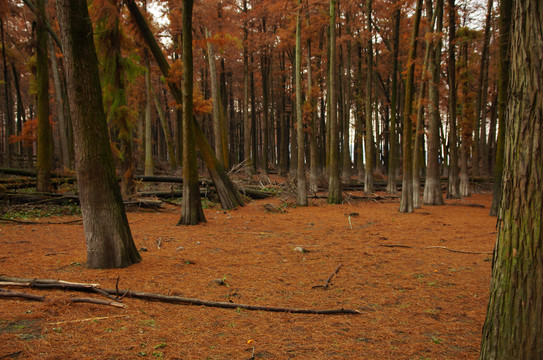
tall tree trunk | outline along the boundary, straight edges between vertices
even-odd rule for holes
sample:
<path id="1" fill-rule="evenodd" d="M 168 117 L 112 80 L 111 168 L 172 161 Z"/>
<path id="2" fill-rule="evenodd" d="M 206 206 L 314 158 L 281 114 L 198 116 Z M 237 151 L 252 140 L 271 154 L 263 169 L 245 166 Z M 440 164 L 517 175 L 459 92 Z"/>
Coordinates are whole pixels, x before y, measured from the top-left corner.
<path id="1" fill-rule="evenodd" d="M 26 121 L 25 111 L 23 103 L 19 80 L 19 74 L 16 68 L 14 63 L 12 61 L 11 65 L 15 88 L 17 100 L 17 132 L 21 134 L 23 125 Z M 24 154 L 24 147 L 22 141 L 19 150 L 19 154 Z"/>
<path id="2" fill-rule="evenodd" d="M 196 149 L 193 113 L 193 64 L 192 41 L 192 20 L 193 0 L 183 0 L 182 25 L 183 30 L 182 33 L 183 55 L 182 59 L 183 65 L 183 77 L 182 81 L 183 89 L 183 180 L 183 194 L 182 215 L 177 225 L 195 225 L 206 220 L 203 212 L 199 190 L 198 170 L 196 158 Z"/>
<path id="3" fill-rule="evenodd" d="M 168 162 L 172 171 L 175 171 L 177 167 L 174 148 L 173 144 L 172 137 L 162 106 L 160 103 L 158 96 L 151 83 L 150 93 L 153 98 L 154 102 L 159 118 L 163 132 L 166 144 L 168 156 Z"/>
<path id="4" fill-rule="evenodd" d="M 430 119 L 429 126 L 428 139 L 427 170 L 423 196 L 423 203 L 426 205 L 443 205 L 444 203 L 441 189 L 439 157 L 440 135 L 441 123 L 439 109 L 439 87 L 441 67 L 441 48 L 442 42 L 440 37 L 434 39 L 432 46 L 432 52 L 429 66 L 429 70 L 432 75 L 429 91 L 429 98 L 430 102 L 429 107 Z M 434 34 L 440 34 L 442 30 L 443 20 L 443 0 L 437 0 L 435 12 L 437 14 Z"/>
<path id="5" fill-rule="evenodd" d="M 336 91 L 336 76 L 335 72 L 336 66 L 336 35 L 335 31 L 336 21 L 336 0 L 330 0 L 330 30 L 329 59 L 329 81 L 328 94 L 330 106 L 329 118 L 330 128 L 330 142 L 329 147 L 330 151 L 329 176 L 329 186 L 328 203 L 333 204 L 338 204 L 342 203 L 342 186 L 339 175 L 339 144 L 338 137 L 337 114 Z"/>
<path id="6" fill-rule="evenodd" d="M 220 118 L 219 116 L 220 124 L 221 141 L 222 151 L 221 150 L 222 158 L 222 164 L 225 169 L 228 169 L 230 165 L 229 156 L 228 126 L 227 105 L 228 100 L 227 100 L 226 77 L 224 58 L 221 58 L 221 67 L 219 93 L 219 100 Z"/>
<path id="7" fill-rule="evenodd" d="M 456 11 L 455 0 L 449 0 L 449 48 L 448 52 L 449 56 L 448 64 L 449 96 L 449 150 L 450 156 L 448 176 L 447 198 L 460 198 L 458 174 L 457 120 L 457 105 L 456 62 L 455 50 L 456 46 Z"/>
<path id="8" fill-rule="evenodd" d="M 309 190 L 313 192 L 318 192 L 319 171 L 320 167 L 319 161 L 318 140 L 317 141 L 318 130 L 316 122 L 316 113 L 317 109 L 315 99 L 313 95 L 313 81 L 311 57 L 311 38 L 308 37 L 306 46 L 307 72 L 308 79 L 307 86 L 307 101 L 311 109 L 310 122 L 310 139 L 309 137 L 310 145 L 310 165 L 309 186 Z M 309 12 L 307 12 L 307 28 L 309 28 L 310 23 Z"/>
<path id="9" fill-rule="evenodd" d="M 413 207 L 416 209 L 421 208 L 420 191 L 420 182 L 423 154 L 423 134 L 425 130 L 424 125 L 424 111 L 425 107 L 423 104 L 425 98 L 427 86 L 427 81 L 431 81 L 428 77 L 428 71 L 430 58 L 430 54 L 433 53 L 433 44 L 431 43 L 429 38 L 427 38 L 424 58 L 423 62 L 422 79 L 419 90 L 417 117 L 413 155 Z M 426 0 L 426 12 L 430 26 L 428 32 L 433 32 L 435 27 L 436 15 L 433 10 L 431 0 Z"/>
<path id="10" fill-rule="evenodd" d="M 13 115 L 11 107 L 10 90 L 10 84 L 8 72 L 8 67 L 6 55 L 6 47 L 4 31 L 4 24 L 2 19 L 0 17 L 0 32 L 2 44 L 3 72 L 4 77 L 5 99 L 5 117 L 6 121 L 5 126 L 4 136 L 5 150 L 6 166 L 10 167 L 12 159 L 11 159 L 14 154 L 14 146 L 10 142 L 10 138 L 14 133 L 14 126 Z"/>
<path id="11" fill-rule="evenodd" d="M 148 59 L 146 59 L 145 62 L 145 92 L 146 96 L 145 105 L 145 135 L 144 139 L 145 159 L 145 166 L 144 175 L 153 175 L 154 171 L 154 167 L 152 147 L 152 128 L 151 105 L 151 86 L 150 63 Z"/>
<path id="12" fill-rule="evenodd" d="M 303 123 L 302 100 L 301 62 L 301 19 L 300 15 L 301 7 L 301 0 L 298 0 L 298 7 L 296 19 L 296 31 L 295 66 L 296 76 L 295 80 L 296 84 L 295 94 L 297 126 L 298 163 L 297 172 L 297 205 L 302 206 L 308 206 L 306 183 L 305 166 L 305 157 L 304 134 Z"/>
<path id="13" fill-rule="evenodd" d="M 366 169 L 365 173 L 364 190 L 365 194 L 371 194 L 374 190 L 373 186 L 374 180 L 373 172 L 374 170 L 374 159 L 375 151 L 373 135 L 372 101 L 373 75 L 373 55 L 372 32 L 372 20 L 371 16 L 372 6 L 372 0 L 367 0 L 366 3 L 367 21 L 367 25 L 369 36 L 367 43 L 367 68 L 366 89 L 365 112 L 366 117 L 365 138 L 365 163 Z"/>
<path id="14" fill-rule="evenodd" d="M 506 114 L 506 134 L 503 194 L 498 219 L 498 236 L 493 258 L 490 297 L 482 337 L 480 359 L 539 359 L 543 358 L 543 281 L 543 227 L 543 165 L 543 93 L 540 88 L 543 81 L 543 3 L 538 0 L 515 0 L 513 4 L 513 22 L 511 30 L 511 63 L 509 93 Z"/>
<path id="15" fill-rule="evenodd" d="M 62 0 L 57 2 L 57 9 L 63 44 L 69 100 L 71 105 L 76 153 L 76 173 L 83 218 L 84 231 L 87 245 L 87 267 L 92 268 L 105 268 L 124 267 L 140 261 L 141 258 L 134 244 L 126 216 L 114 165 L 102 99 L 97 58 L 93 40 L 93 30 L 85 0 Z"/>
<path id="16" fill-rule="evenodd" d="M 66 108 L 65 103 L 64 92 L 62 88 L 54 46 L 50 36 L 48 42 L 50 52 L 51 66 L 55 91 L 56 106 L 57 110 L 58 126 L 61 154 L 62 165 L 66 169 L 71 169 L 71 159 L 70 155 L 66 121 L 65 112 Z"/>
<path id="17" fill-rule="evenodd" d="M 461 123 L 461 140 L 460 179 L 460 196 L 465 197 L 470 196 L 470 190 L 468 166 L 469 151 L 472 144 L 477 141 L 472 138 L 473 127 L 472 120 L 473 122 L 472 100 L 469 91 L 469 83 L 468 44 L 467 39 L 464 40 L 460 49 L 460 55 L 462 59 L 462 66 L 460 71 L 461 77 L 462 102 Z M 465 34 L 466 38 L 469 35 Z M 463 30 L 468 30 L 464 28 Z"/>
<path id="18" fill-rule="evenodd" d="M 38 14 L 36 17 L 36 36 L 37 40 L 36 71 L 37 98 L 38 118 L 37 141 L 37 191 L 42 192 L 50 192 L 52 188 L 51 181 L 51 173 L 53 165 L 53 154 L 52 131 L 50 122 L 49 85 L 49 81 L 47 41 L 48 35 L 45 25 L 45 0 L 38 0 L 37 4 Z"/>
<path id="19" fill-rule="evenodd" d="M 244 35 L 243 50 L 243 122 L 243 143 L 244 157 L 246 161 L 246 170 L 248 175 L 252 174 L 253 170 L 253 164 L 251 152 L 251 131 L 249 115 L 249 69 L 248 62 L 249 64 L 248 47 L 248 32 L 247 23 L 244 23 L 243 28 Z M 243 0 L 243 12 L 247 14 L 247 0 Z M 250 111 L 254 112 L 253 107 Z"/>
<path id="20" fill-rule="evenodd" d="M 511 21 L 512 7 L 513 0 L 500 0 L 500 7 L 499 32 L 499 66 L 498 101 L 498 133 L 496 147 L 496 157 L 494 171 L 494 179 L 493 198 L 490 211 L 490 216 L 497 216 L 499 204 L 501 200 L 505 149 L 505 141 L 506 111 L 509 82 L 509 73 L 511 58 L 510 48 L 511 34 Z"/>
<path id="21" fill-rule="evenodd" d="M 212 44 L 210 41 L 211 35 L 207 28 L 205 28 L 205 35 L 208 39 L 207 44 L 207 54 L 209 69 L 211 87 L 212 105 L 212 113 L 213 135 L 215 153 L 219 161 L 223 162 L 224 156 L 223 152 L 221 128 L 221 105 L 217 75 L 216 62 L 214 49 Z"/>
<path id="22" fill-rule="evenodd" d="M 398 74 L 399 34 L 401 15 L 401 11 L 400 2 L 396 0 L 395 5 L 394 17 L 393 64 L 392 74 L 391 95 L 391 114 L 389 136 L 389 141 L 390 147 L 389 151 L 388 168 L 387 193 L 394 194 L 397 192 L 396 187 L 396 175 L 397 163 L 396 159 L 397 145 L 396 127 L 398 108 L 397 94 L 398 92 L 398 86 L 397 82 Z"/>
<path id="23" fill-rule="evenodd" d="M 414 81 L 414 71 L 417 46 L 417 40 L 420 24 L 422 8 L 422 0 L 417 0 L 412 36 L 410 42 L 410 48 L 408 64 L 409 64 L 407 76 L 403 117 L 403 132 L 402 136 L 403 148 L 403 160 L 402 191 L 399 212 L 414 212 L 413 203 L 412 178 L 412 148 L 411 144 L 412 130 L 412 120 L 411 122 Z"/>
<path id="24" fill-rule="evenodd" d="M 491 19 L 493 4 L 493 0 L 487 0 L 487 12 L 486 16 L 483 46 L 481 57 L 481 62 L 479 74 L 476 104 L 476 127 L 475 125 L 476 138 L 474 143 L 472 167 L 472 172 L 473 176 L 478 176 L 480 172 L 481 161 L 484 157 L 484 150 L 486 139 L 483 135 L 486 128 L 486 106 L 488 81 L 485 82 L 485 73 L 488 66 L 488 51 L 490 39 L 490 33 Z"/>

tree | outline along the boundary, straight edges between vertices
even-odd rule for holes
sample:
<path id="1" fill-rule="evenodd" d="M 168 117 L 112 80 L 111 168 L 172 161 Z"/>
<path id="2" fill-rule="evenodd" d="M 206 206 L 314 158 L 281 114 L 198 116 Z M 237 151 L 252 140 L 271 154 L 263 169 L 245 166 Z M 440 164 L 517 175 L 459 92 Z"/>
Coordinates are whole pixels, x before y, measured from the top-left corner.
<path id="1" fill-rule="evenodd" d="M 406 83 L 405 100 L 403 116 L 403 132 L 402 136 L 403 148 L 403 157 L 402 190 L 399 212 L 414 212 L 413 203 L 412 178 L 412 151 L 411 147 L 412 125 L 411 117 L 412 113 L 412 108 L 414 81 L 415 60 L 417 47 L 417 38 L 419 30 L 422 8 L 422 0 L 417 0 L 414 23 L 410 43 L 407 78 Z"/>
<path id="2" fill-rule="evenodd" d="M 483 330 L 480 359 L 543 359 L 543 308 L 541 300 L 543 296 L 543 233 L 542 229 L 543 205 L 543 94 L 540 87 L 543 82 L 543 34 L 542 27 L 543 3 L 538 0 L 515 0 L 512 6 L 511 48 L 511 72 L 506 117 L 506 133 L 503 193 L 498 220 L 498 236 L 493 258 L 492 277 L 487 315 Z"/>
<path id="3" fill-rule="evenodd" d="M 83 218 L 84 231 L 87 245 L 87 267 L 92 268 L 105 268 L 124 267 L 140 261 L 141 258 L 134 244 L 125 211 L 115 170 L 102 99 L 97 57 L 93 40 L 93 30 L 85 0 L 62 0 L 57 3 L 67 77 L 68 93 L 71 108 L 76 154 L 76 173 Z"/>
<path id="4" fill-rule="evenodd" d="M 498 132 L 497 141 L 496 160 L 494 172 L 494 178 L 493 199 L 490 211 L 490 216 L 497 216 L 499 203 L 501 199 L 502 191 L 503 168 L 504 158 L 505 132 L 505 117 L 507 101 L 507 95 L 509 83 L 510 51 L 509 53 L 512 4 L 512 0 L 500 0 L 500 7 L 499 30 L 499 66 L 498 101 Z"/>
<path id="5" fill-rule="evenodd" d="M 368 55 L 367 64 L 366 92 L 365 111 L 366 116 L 365 131 L 365 161 L 366 169 L 365 173 L 364 190 L 365 194 L 371 194 L 373 191 L 374 152 L 375 154 L 372 125 L 373 121 L 372 112 L 373 114 L 372 99 L 373 77 L 373 61 L 372 26 L 372 19 L 371 15 L 372 7 L 372 0 L 366 0 L 367 22 L 368 33 L 367 50 Z"/>
<path id="6" fill-rule="evenodd" d="M 37 40 L 36 49 L 36 75 L 37 97 L 38 124 L 37 137 L 37 159 L 36 163 L 37 171 L 37 191 L 42 192 L 50 192 L 52 187 L 51 184 L 51 171 L 53 164 L 53 155 L 52 132 L 50 121 L 49 82 L 48 59 L 48 34 L 45 25 L 45 0 L 37 0 L 36 33 Z"/>
<path id="7" fill-rule="evenodd" d="M 455 0 L 449 0 L 449 42 L 448 77 L 449 99 L 449 154 L 450 158 L 449 162 L 447 198 L 460 198 L 458 174 L 457 121 L 457 108 L 456 58 L 455 54 L 456 42 L 456 11 Z"/>
<path id="8" fill-rule="evenodd" d="M 435 11 L 437 13 L 436 22 L 436 26 L 434 34 L 440 37 L 434 39 L 432 46 L 432 53 L 429 62 L 429 71 L 432 75 L 429 90 L 429 97 L 430 103 L 429 108 L 430 118 L 428 136 L 427 172 L 423 196 L 423 203 L 426 205 L 443 205 L 444 202 L 441 190 L 439 156 L 439 150 L 440 138 L 439 133 L 441 125 L 439 110 L 439 83 L 441 68 L 441 39 L 440 34 L 442 30 L 443 18 L 443 0 L 437 0 Z"/>
<path id="9" fill-rule="evenodd" d="M 342 186 L 339 175 L 339 148 L 337 118 L 336 82 L 335 67 L 336 69 L 336 33 L 335 29 L 336 23 L 336 0 L 330 0 L 330 22 L 329 65 L 329 85 L 328 89 L 329 105 L 330 138 L 329 149 L 330 156 L 329 167 L 329 186 L 328 203 L 333 204 L 340 204 L 342 201 Z"/>
<path id="10" fill-rule="evenodd" d="M 192 20 L 193 0 L 183 0 L 183 11 L 182 18 L 183 30 L 182 34 L 183 54 L 183 180 L 183 195 L 182 214 L 180 219 L 178 225 L 194 225 L 206 221 L 203 212 L 199 190 L 198 171 L 196 159 L 196 148 L 194 131 L 193 110 L 193 65 L 192 42 Z"/>
<path id="11" fill-rule="evenodd" d="M 390 146 L 389 150 L 387 182 L 387 193 L 394 194 L 396 193 L 396 177 L 397 161 L 396 163 L 397 141 L 396 130 L 398 101 L 397 100 L 398 87 L 397 83 L 398 79 L 398 59 L 399 49 L 400 27 L 401 11 L 400 0 L 395 1 L 394 20 L 393 51 L 393 66 L 392 73 L 391 96 L 391 108 L 390 131 L 389 142 Z"/>
<path id="12" fill-rule="evenodd" d="M 297 183 L 297 204 L 300 206 L 308 206 L 306 185 L 305 164 L 305 156 L 304 137 L 302 103 L 302 92 L 301 69 L 301 18 L 300 14 L 301 10 L 301 0 L 298 0 L 298 6 L 296 20 L 296 29 L 295 66 L 296 72 L 295 76 L 296 88 L 296 107 L 298 154 Z"/>

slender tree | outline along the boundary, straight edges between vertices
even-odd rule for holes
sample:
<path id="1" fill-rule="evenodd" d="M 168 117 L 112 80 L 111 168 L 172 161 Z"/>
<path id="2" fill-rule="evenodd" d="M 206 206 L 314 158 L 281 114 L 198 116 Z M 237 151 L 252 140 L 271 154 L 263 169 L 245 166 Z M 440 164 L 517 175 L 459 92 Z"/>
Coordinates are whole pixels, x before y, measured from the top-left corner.
<path id="1" fill-rule="evenodd" d="M 543 81 L 543 3 L 538 0 L 514 0 L 513 5 L 511 36 L 511 73 L 506 114 L 506 134 L 503 194 L 498 219 L 498 236 L 493 258 L 490 297 L 483 332 L 480 359 L 543 359 L 543 263 L 542 259 L 543 247 L 543 165 L 543 93 L 540 88 Z"/>
<path id="2" fill-rule="evenodd" d="M 61 0 L 56 3 L 61 31 L 69 99 L 71 106 L 76 154 L 76 173 L 83 218 L 84 231 L 87 245 L 87 266 L 91 268 L 110 268 L 127 266 L 141 260 L 133 240 L 125 212 L 117 177 L 115 172 L 102 99 L 97 57 L 93 40 L 93 29 L 85 0 Z"/>
<path id="3" fill-rule="evenodd" d="M 53 163 L 53 154 L 52 131 L 50 121 L 49 82 L 48 57 L 48 34 L 45 25 L 45 0 L 38 0 L 37 5 L 36 28 L 36 73 L 37 95 L 38 124 L 37 137 L 37 160 L 36 164 L 37 170 L 37 191 L 42 192 L 50 192 L 52 187 L 51 182 L 51 174 Z"/>
<path id="4" fill-rule="evenodd" d="M 192 22 L 193 0 L 183 0 L 182 26 L 183 26 L 182 38 L 183 50 L 183 154 L 183 195 L 182 214 L 180 219 L 178 225 L 195 225 L 206 220 L 203 212 L 199 190 L 198 169 L 196 159 L 196 144 L 195 142 L 193 114 L 193 64 L 192 41 Z"/>
<path id="5" fill-rule="evenodd" d="M 439 154 L 440 138 L 439 133 L 441 126 L 439 107 L 439 85 L 441 69 L 441 39 L 440 34 L 442 30 L 443 18 L 443 0 L 437 0 L 435 9 L 436 15 L 436 25 L 434 33 L 438 36 L 434 38 L 432 45 L 432 52 L 429 64 L 429 71 L 431 74 L 431 80 L 429 88 L 429 98 L 430 102 L 429 107 L 430 119 L 429 123 L 428 140 L 427 171 L 422 202 L 426 205 L 443 205 L 444 203 L 441 188 L 440 175 Z"/>
<path id="6" fill-rule="evenodd" d="M 399 212 L 413 212 L 412 171 L 412 148 L 411 144 L 412 130 L 412 120 L 411 122 L 414 81 L 414 71 L 415 66 L 414 61 L 416 57 L 417 44 L 417 40 L 420 24 L 422 8 L 422 0 L 417 0 L 410 46 L 407 77 L 406 83 L 405 100 L 403 116 L 403 132 L 402 136 L 403 148 L 403 159 L 402 192 Z"/>
<path id="7" fill-rule="evenodd" d="M 297 204 L 300 206 L 308 206 L 307 195 L 305 165 L 305 153 L 304 138 L 302 103 L 302 92 L 301 69 L 301 18 L 300 14 L 301 10 L 301 0 L 298 0 L 298 6 L 296 20 L 296 46 L 295 50 L 296 90 L 296 107 L 297 129 L 298 155 L 297 182 Z"/>
<path id="8" fill-rule="evenodd" d="M 372 23 L 372 0 L 366 0 L 366 10 L 368 35 L 367 46 L 367 67 L 366 90 L 365 113 L 366 117 L 365 130 L 365 172 L 364 191 L 366 194 L 370 194 L 374 191 L 373 186 L 374 178 L 373 178 L 375 150 L 373 134 L 373 113 L 372 106 L 373 72 L 373 62 Z"/>
<path id="9" fill-rule="evenodd" d="M 449 166 L 448 177 L 447 198 L 460 198 L 458 174 L 458 149 L 457 145 L 458 141 L 457 128 L 457 94 L 456 71 L 456 57 L 455 53 L 456 45 L 456 9 L 455 0 L 449 0 L 449 22 L 448 77 L 449 99 Z"/>
<path id="10" fill-rule="evenodd" d="M 391 110 L 390 129 L 389 142 L 390 146 L 389 150 L 388 167 L 387 193 L 394 194 L 397 192 L 396 187 L 396 177 L 397 163 L 396 159 L 397 147 L 397 141 L 396 130 L 398 107 L 398 64 L 399 46 L 400 30 L 401 10 L 400 1 L 395 1 L 394 20 L 393 51 L 393 64 L 391 90 Z"/>
<path id="11" fill-rule="evenodd" d="M 328 203 L 335 204 L 340 204 L 342 201 L 342 186 L 339 174 L 339 148 L 337 118 L 336 82 L 335 67 L 336 69 L 336 32 L 335 28 L 336 24 L 336 0 L 330 0 L 330 30 L 329 53 L 329 85 L 328 89 L 329 105 L 330 140 L 329 147 L 330 158 L 329 169 L 329 186 Z"/>
<path id="12" fill-rule="evenodd" d="M 512 0 L 500 0 L 500 7 L 499 30 L 499 72 L 498 95 L 498 130 L 496 156 L 494 172 L 494 179 L 493 198 L 490 211 L 490 216 L 497 216 L 499 204 L 502 193 L 502 186 L 505 146 L 505 120 L 507 100 L 507 96 L 509 84 L 510 52 L 509 50 L 510 42 L 511 20 L 512 6 Z"/>

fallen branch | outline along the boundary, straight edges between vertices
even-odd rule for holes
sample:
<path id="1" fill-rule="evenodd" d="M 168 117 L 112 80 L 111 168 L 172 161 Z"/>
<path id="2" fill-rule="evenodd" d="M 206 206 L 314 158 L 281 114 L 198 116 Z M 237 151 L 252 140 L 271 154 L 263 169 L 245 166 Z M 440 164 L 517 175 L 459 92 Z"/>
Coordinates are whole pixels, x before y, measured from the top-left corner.
<path id="1" fill-rule="evenodd" d="M 481 208 L 485 208 L 485 206 L 481 204 L 463 203 L 450 203 L 445 205 L 456 206 L 474 207 Z"/>
<path id="2" fill-rule="evenodd" d="M 96 317 L 81 319 L 62 321 L 50 323 L 48 324 L 51 325 L 56 325 L 68 323 L 84 322 L 91 321 L 95 321 L 113 318 L 124 317 L 131 317 L 131 315 L 113 315 L 115 316 L 110 316 Z"/>
<path id="3" fill-rule="evenodd" d="M 109 289 L 102 288 L 103 291 L 111 295 L 117 295 L 120 293 L 124 293 L 126 297 L 170 303 L 197 305 L 211 307 L 234 309 L 241 309 L 257 311 L 279 312 L 305 314 L 361 314 L 359 310 L 345 309 L 329 309 L 319 310 L 279 307 L 259 306 L 226 302 L 209 301 L 193 298 L 165 295 L 127 290 Z M 44 289 L 62 289 L 87 292 L 94 292 L 93 287 L 99 287 L 99 284 L 87 284 L 73 283 L 48 279 L 21 279 L 13 277 L 0 277 L 0 286 L 2 281 L 13 283 L 20 283 L 20 286 L 27 286 Z"/>
<path id="4" fill-rule="evenodd" d="M 328 289 L 328 288 L 333 277 L 338 273 L 342 266 L 342 264 L 339 264 L 338 266 L 332 274 L 331 274 L 323 285 L 318 285 L 311 287 L 314 288 L 318 288 L 322 287 L 324 289 Z"/>
<path id="5" fill-rule="evenodd" d="M 478 254 L 491 255 L 494 253 L 490 252 L 480 252 L 468 251 L 452 249 L 444 246 L 428 246 L 426 247 L 421 247 L 421 249 L 441 249 L 449 251 L 458 253 L 471 254 Z M 399 244 L 379 244 L 379 246 L 394 248 L 415 248 L 415 247 L 407 245 Z"/>
<path id="6" fill-rule="evenodd" d="M 72 225 L 81 223 L 84 220 L 80 219 L 79 219 L 62 222 L 39 221 L 30 221 L 13 219 L 5 218 L 0 218 L 0 221 L 11 222 L 13 222 L 19 224 L 34 225 L 38 224 L 51 225 Z"/>
<path id="7" fill-rule="evenodd" d="M 15 292 L 4 290 L 0 290 L 0 298 L 21 298 L 33 301 L 37 301 L 42 302 L 46 301 L 44 296 L 42 296 L 30 294 L 19 292 Z"/>
<path id="8" fill-rule="evenodd" d="M 124 304 L 116 301 L 110 300 L 91 298 L 84 298 L 74 297 L 69 299 L 70 302 L 75 303 L 88 303 L 102 305 L 106 305 L 115 307 L 120 308 L 124 308 L 127 306 Z"/>

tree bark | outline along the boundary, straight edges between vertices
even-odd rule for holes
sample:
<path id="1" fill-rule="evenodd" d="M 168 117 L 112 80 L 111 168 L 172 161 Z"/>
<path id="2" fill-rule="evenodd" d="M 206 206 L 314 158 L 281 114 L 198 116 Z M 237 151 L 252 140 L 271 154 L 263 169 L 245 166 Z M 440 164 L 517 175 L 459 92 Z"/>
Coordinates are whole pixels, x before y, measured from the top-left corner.
<path id="1" fill-rule="evenodd" d="M 76 169 L 87 249 L 87 267 L 92 268 L 104 268 L 125 267 L 141 260 L 134 243 L 125 213 L 117 177 L 115 172 L 102 99 L 101 88 L 98 69 L 98 63 L 93 40 L 93 32 L 86 1 L 82 0 L 62 0 L 57 3 L 59 21 L 61 30 L 69 98 L 73 123 L 76 154 Z"/>
<path id="2" fill-rule="evenodd" d="M 448 177 L 447 198 L 460 198 L 458 176 L 458 166 L 457 113 L 456 66 L 455 52 L 456 44 L 456 11 L 455 0 L 449 0 L 449 48 L 448 52 L 449 56 L 448 64 L 449 110 L 449 153 L 450 155 Z"/>
<path id="3" fill-rule="evenodd" d="M 145 160 L 145 164 L 144 171 L 145 175 L 154 175 L 154 166 L 152 148 L 152 129 L 151 106 L 151 86 L 150 63 L 148 58 L 145 61 L 145 104 L 145 127 L 144 125 L 145 133 L 144 138 Z M 145 57 L 147 58 L 147 54 Z"/>
<path id="4" fill-rule="evenodd" d="M 515 0 L 513 4 L 510 52 L 511 56 L 510 79 L 506 116 L 506 134 L 503 194 L 498 217 L 498 236 L 493 258 L 490 297 L 482 337 L 480 359 L 543 359 L 543 302 L 543 263 L 542 259 L 543 247 L 543 169 L 541 160 L 543 156 L 543 94 L 540 87 L 543 82 L 543 3 L 538 0 Z"/>
<path id="5" fill-rule="evenodd" d="M 444 203 L 441 189 L 439 155 L 441 123 L 439 109 L 439 86 L 441 67 L 441 38 L 435 38 L 432 47 L 432 58 L 430 59 L 429 70 L 432 75 L 429 91 L 429 98 L 430 102 L 429 107 L 430 119 L 428 137 L 427 171 L 426 176 L 423 197 L 423 203 L 426 205 L 443 205 Z M 434 34 L 440 34 L 442 30 L 443 20 L 443 0 L 437 0 L 435 11 L 437 15 Z"/>
<path id="6" fill-rule="evenodd" d="M 330 142 L 329 147 L 330 151 L 329 176 L 329 184 L 328 203 L 333 204 L 342 204 L 342 186 L 339 174 L 339 150 L 337 116 L 336 85 L 336 76 L 335 72 L 336 66 L 336 34 L 335 30 L 336 22 L 336 0 L 330 0 L 330 25 L 329 64 L 329 85 L 328 90 L 329 104 Z"/>
<path id="7" fill-rule="evenodd" d="M 15 153 L 13 144 L 10 143 L 10 138 L 14 133 L 14 124 L 12 111 L 11 107 L 10 92 L 10 85 L 8 71 L 8 67 L 6 53 L 6 46 L 4 32 L 4 24 L 2 19 L 0 17 L 0 32 L 2 44 L 3 72 L 4 77 L 5 99 L 5 118 L 6 120 L 4 133 L 5 155 L 6 160 L 5 165 L 9 167 L 11 166 L 12 156 Z"/>
<path id="8" fill-rule="evenodd" d="M 403 117 L 403 132 L 402 136 L 403 148 L 403 160 L 402 191 L 399 211 L 409 213 L 414 211 L 413 204 L 412 177 L 412 148 L 411 144 L 412 130 L 412 123 L 411 119 L 414 82 L 414 74 L 415 66 L 414 61 L 416 57 L 417 43 L 417 38 L 419 30 L 422 8 L 422 0 L 417 0 L 412 36 L 410 42 L 410 48 L 408 64 L 409 64 L 407 76 Z"/>
<path id="9" fill-rule="evenodd" d="M 49 85 L 49 79 L 47 42 L 48 34 L 45 25 L 45 0 L 38 0 L 37 5 L 38 16 L 36 16 L 36 35 L 37 41 L 36 48 L 37 52 L 36 59 L 37 108 L 38 112 L 37 147 L 37 157 L 36 166 L 38 174 L 36 190 L 39 192 L 50 192 L 52 188 L 51 183 L 51 173 L 53 165 L 53 154 L 52 131 L 50 122 Z"/>
<path id="10" fill-rule="evenodd" d="M 183 194 L 182 215 L 177 225 L 195 225 L 206 221 L 201 204 L 201 199 L 199 191 L 198 170 L 196 158 L 196 149 L 194 124 L 193 115 L 193 64 L 192 41 L 192 20 L 193 0 L 183 0 L 182 24 L 183 64 L 183 78 L 182 82 L 183 88 L 183 176 L 184 180 L 183 185 Z"/>
<path id="11" fill-rule="evenodd" d="M 301 18 L 300 14 L 301 10 L 301 0 L 298 0 L 298 7 L 296 19 L 296 46 L 295 50 L 296 92 L 296 107 L 297 129 L 298 155 L 297 182 L 297 205 L 302 206 L 308 206 L 306 183 L 305 164 L 305 157 L 304 134 L 303 123 L 302 100 L 301 61 Z"/>
<path id="12" fill-rule="evenodd" d="M 365 110 L 366 119 L 365 132 L 365 170 L 364 190 L 365 194 L 371 194 L 374 190 L 373 186 L 374 178 L 373 174 L 374 168 L 374 157 L 375 153 L 373 133 L 373 116 L 372 104 L 373 72 L 373 55 L 372 32 L 372 20 L 371 16 L 372 6 L 372 0 L 366 0 L 367 23 L 367 27 L 369 35 L 367 42 L 367 70 L 366 87 Z"/>
<path id="13" fill-rule="evenodd" d="M 398 105 L 397 97 L 398 93 L 398 71 L 399 35 L 401 16 L 401 11 L 400 2 L 396 1 L 395 5 L 394 18 L 393 62 L 391 92 L 391 114 L 389 136 L 389 142 L 390 146 L 389 150 L 387 184 L 387 193 L 394 194 L 397 192 L 396 187 L 396 175 L 397 163 L 396 159 L 397 146 L 396 125 L 397 121 Z"/>
<path id="14" fill-rule="evenodd" d="M 503 171 L 505 148 L 505 118 L 509 83 L 510 53 L 509 49 L 511 38 L 511 24 L 512 4 L 513 0 L 501 0 L 500 5 L 499 34 L 499 67 L 498 100 L 498 133 L 496 147 L 496 157 L 494 171 L 494 179 L 493 198 L 490 211 L 490 216 L 497 216 L 499 204 L 501 200 L 502 192 Z"/>

